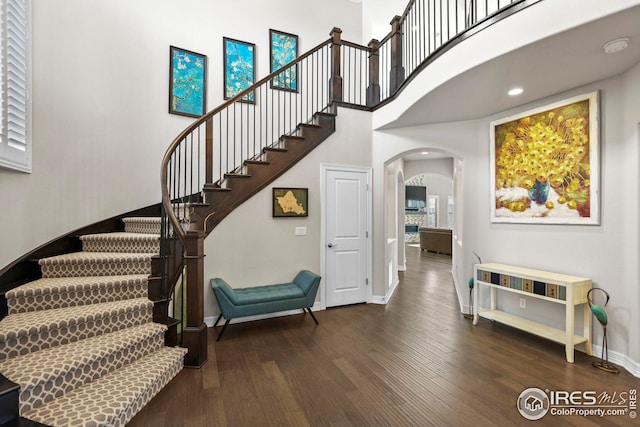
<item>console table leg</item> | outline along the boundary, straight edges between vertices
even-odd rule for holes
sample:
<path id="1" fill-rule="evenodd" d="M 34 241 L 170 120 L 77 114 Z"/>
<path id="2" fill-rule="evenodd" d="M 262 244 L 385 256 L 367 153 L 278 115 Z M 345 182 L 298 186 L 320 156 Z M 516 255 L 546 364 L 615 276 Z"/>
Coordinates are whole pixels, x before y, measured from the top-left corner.
<path id="1" fill-rule="evenodd" d="M 589 309 L 587 304 L 582 304 L 583 316 L 583 335 L 586 339 L 585 346 L 586 353 L 590 356 L 593 356 L 592 341 L 591 334 L 592 336 L 591 326 L 592 328 L 592 314 L 590 309 Z"/>
<path id="2" fill-rule="evenodd" d="M 474 282 L 473 295 L 473 303 L 472 308 L 473 316 L 473 320 L 472 324 L 477 326 L 479 319 L 479 289 L 478 291 L 479 286 L 477 282 L 477 281 Z M 474 277 L 477 277 L 477 270 L 478 269 L 474 268 Z"/>
<path id="3" fill-rule="evenodd" d="M 572 294 L 568 290 L 567 295 L 566 313 L 565 328 L 565 346 L 566 360 L 570 363 L 574 363 L 574 348 L 573 337 L 575 328 L 574 311 L 573 298 Z"/>

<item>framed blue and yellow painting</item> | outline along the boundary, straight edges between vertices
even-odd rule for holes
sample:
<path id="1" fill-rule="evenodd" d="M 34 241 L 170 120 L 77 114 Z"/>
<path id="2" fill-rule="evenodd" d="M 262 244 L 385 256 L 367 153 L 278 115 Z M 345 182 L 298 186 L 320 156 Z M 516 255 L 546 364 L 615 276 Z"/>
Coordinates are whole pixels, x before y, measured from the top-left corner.
<path id="1" fill-rule="evenodd" d="M 224 37 L 223 40 L 223 48 L 224 56 L 223 60 L 224 68 L 224 99 L 229 99 L 234 97 L 253 85 L 255 81 L 255 44 Z M 253 91 L 244 95 L 241 99 L 242 102 L 255 103 L 255 92 Z"/>
<path id="2" fill-rule="evenodd" d="M 193 117 L 201 117 L 206 111 L 206 56 L 201 54 L 171 46 L 170 47 L 170 74 L 169 97 L 169 113 Z"/>
<path id="3" fill-rule="evenodd" d="M 594 91 L 491 122 L 490 170 L 492 198 L 491 203 L 491 221 L 497 223 L 572 224 L 599 225 L 599 133 L 598 92 Z"/>
<path id="4" fill-rule="evenodd" d="M 271 88 L 281 90 L 298 92 L 298 80 L 297 65 L 287 67 L 285 66 L 297 58 L 298 54 L 298 36 L 276 30 L 270 29 L 270 69 L 271 73 L 283 69 L 276 77 L 271 80 Z"/>

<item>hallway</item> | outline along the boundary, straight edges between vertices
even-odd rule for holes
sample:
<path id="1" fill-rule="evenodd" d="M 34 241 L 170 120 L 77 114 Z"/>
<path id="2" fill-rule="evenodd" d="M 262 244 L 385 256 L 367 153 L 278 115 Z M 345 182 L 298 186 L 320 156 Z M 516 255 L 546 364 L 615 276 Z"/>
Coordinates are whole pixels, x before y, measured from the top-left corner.
<path id="1" fill-rule="evenodd" d="M 590 357 L 578 351 L 575 365 L 564 360 L 564 348 L 560 345 L 483 320 L 476 328 L 460 313 L 450 273 L 450 257 L 426 252 L 407 247 L 407 272 L 400 273 L 400 283 L 389 305 L 360 304 L 316 312 L 320 325 L 316 327 L 308 316 L 298 315 L 232 325 L 220 342 L 215 342 L 216 331 L 209 329 L 209 360 L 202 369 L 183 371 L 131 421 L 130 426 L 346 426 L 501 426 L 530 425 L 515 408 L 520 392 L 530 387 L 555 390 L 593 390 L 618 394 L 637 387 L 638 380 L 625 371 L 618 375 L 607 374 L 592 367 Z M 610 426 L 637 425 L 627 416 L 591 417 L 547 415 L 535 424 L 541 426 Z"/>

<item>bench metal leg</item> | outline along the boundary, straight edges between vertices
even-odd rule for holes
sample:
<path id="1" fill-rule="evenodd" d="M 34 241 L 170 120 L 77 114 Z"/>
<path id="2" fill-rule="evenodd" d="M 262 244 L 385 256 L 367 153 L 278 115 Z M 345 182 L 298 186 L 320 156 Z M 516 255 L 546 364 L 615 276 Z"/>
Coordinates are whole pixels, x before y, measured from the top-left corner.
<path id="1" fill-rule="evenodd" d="M 316 318 L 312 311 L 309 307 L 307 307 L 303 309 L 304 311 L 309 313 L 313 319 L 317 326 L 319 323 Z"/>
<path id="2" fill-rule="evenodd" d="M 217 341 L 219 341 L 226 329 L 231 319 L 227 319 L 223 327 L 216 340 Z"/>
<path id="3" fill-rule="evenodd" d="M 214 328 L 217 327 L 218 323 L 221 319 L 222 318 L 222 314 L 220 314 L 215 323 L 213 326 Z"/>

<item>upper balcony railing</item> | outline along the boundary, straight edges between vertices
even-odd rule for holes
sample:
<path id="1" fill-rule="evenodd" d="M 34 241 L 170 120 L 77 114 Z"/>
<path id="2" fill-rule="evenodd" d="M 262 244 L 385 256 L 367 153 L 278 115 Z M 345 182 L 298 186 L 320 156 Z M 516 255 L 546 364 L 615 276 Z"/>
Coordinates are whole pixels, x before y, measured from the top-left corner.
<path id="1" fill-rule="evenodd" d="M 411 79 L 432 61 L 458 43 L 488 26 L 541 0 L 411 0 L 401 16 L 395 16 L 391 21 L 391 31 L 380 41 L 374 39 L 369 42 L 368 46 L 342 41 L 343 60 L 341 67 L 344 84 L 344 93 L 340 104 L 360 108 L 375 109 L 387 103 L 401 91 Z"/>

